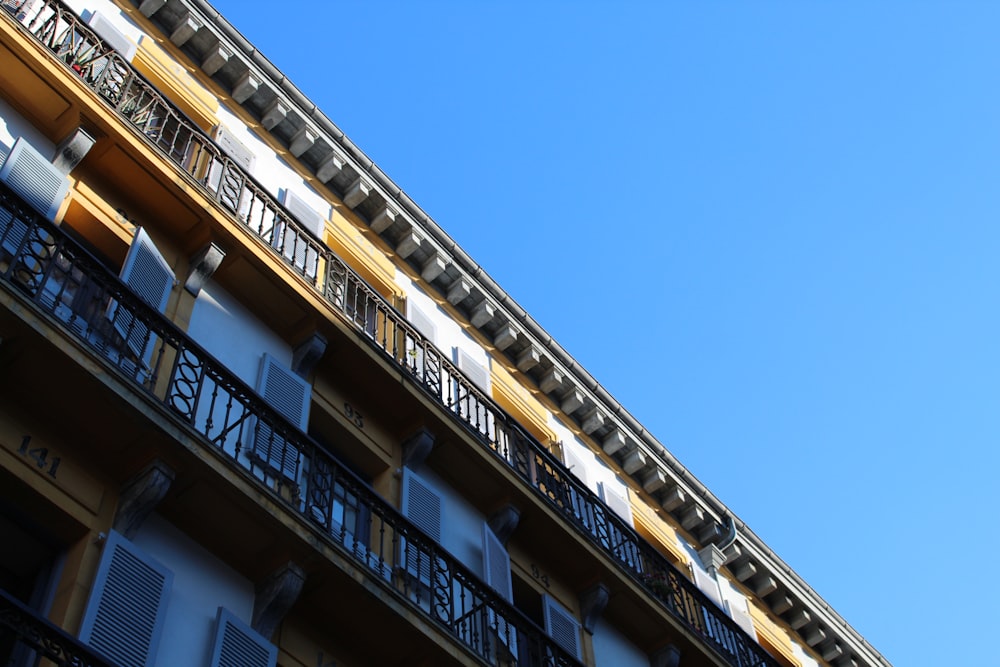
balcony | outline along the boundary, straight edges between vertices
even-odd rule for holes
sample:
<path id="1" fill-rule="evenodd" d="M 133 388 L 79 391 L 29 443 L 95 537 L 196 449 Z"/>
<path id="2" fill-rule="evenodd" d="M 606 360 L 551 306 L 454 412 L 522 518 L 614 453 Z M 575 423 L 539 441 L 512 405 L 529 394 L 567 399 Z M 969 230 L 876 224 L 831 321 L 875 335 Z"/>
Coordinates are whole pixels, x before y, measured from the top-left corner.
<path id="1" fill-rule="evenodd" d="M 60 2 L 48 0 L 34 3 L 4 2 L 10 16 L 112 108 L 126 125 L 135 130 L 227 212 L 237 224 L 256 237 L 329 303 L 385 359 L 411 378 L 432 401 L 510 471 L 539 499 L 661 606 L 690 634 L 729 665 L 739 666 L 779 664 L 664 557 L 607 508 L 597 496 L 568 472 L 565 466 L 483 392 L 347 264 L 311 236 L 293 216 Z M 456 597 L 447 593 L 456 586 L 468 592 L 439 619 L 459 638 L 481 651 L 491 644 L 470 620 L 485 600 L 497 603 L 488 589 L 467 583 L 455 564 L 317 446 L 284 422 L 263 401 L 124 288 L 49 226 L 35 219 L 29 232 L 7 229 L 4 245 L 11 254 L 3 279 L 61 321 L 72 332 L 218 449 L 353 552 L 360 547 L 363 564 L 389 583 L 408 580 L 397 576 L 404 546 L 425 555 L 434 594 L 411 581 L 401 588 L 435 618 L 438 603 Z M 335 495 L 350 496 L 370 514 L 371 524 L 363 529 L 347 525 Z M 491 607 L 486 617 L 499 625 L 501 617 Z M 277 471 L 269 462 L 293 462 Z M 521 630 L 512 616 L 507 627 Z"/>
<path id="2" fill-rule="evenodd" d="M 0 185 L 0 283 L 48 315 L 140 392 L 182 423 L 206 446 L 269 489 L 272 498 L 323 534 L 379 584 L 397 592 L 416 611 L 489 665 L 510 665 L 519 659 L 531 665 L 580 665 L 543 632 L 416 527 L 314 441 L 293 427 L 249 388 L 219 364 L 56 227 L 33 213 L 7 189 Z M 519 658 L 499 646 L 517 645 Z"/>
<path id="3" fill-rule="evenodd" d="M 0 655 L 18 656 L 27 662 L 27 658 L 36 656 L 47 660 L 46 664 L 52 664 L 61 667 L 117 667 L 113 663 L 62 630 L 2 590 L 0 590 Z"/>

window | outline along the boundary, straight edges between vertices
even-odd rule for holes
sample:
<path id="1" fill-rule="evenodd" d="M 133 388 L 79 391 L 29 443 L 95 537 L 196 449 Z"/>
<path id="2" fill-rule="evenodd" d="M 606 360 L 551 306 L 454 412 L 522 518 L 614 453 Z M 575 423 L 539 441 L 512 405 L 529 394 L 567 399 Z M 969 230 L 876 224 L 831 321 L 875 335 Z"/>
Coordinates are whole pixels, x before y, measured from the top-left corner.
<path id="1" fill-rule="evenodd" d="M 124 667 L 152 667 L 166 614 L 167 600 L 173 577 L 172 572 L 141 551 L 122 535 L 112 530 L 107 540 L 83 621 L 80 635 L 81 639 Z"/>
<path id="2" fill-rule="evenodd" d="M 277 658 L 277 648 L 224 607 L 219 607 L 216 620 L 216 631 L 209 667 L 275 667 Z"/>
<path id="3" fill-rule="evenodd" d="M 257 384 L 257 390 L 269 405 L 292 424 L 302 430 L 306 429 L 311 395 L 311 386 L 269 354 L 264 353 Z M 251 456 L 270 469 L 295 482 L 299 479 L 300 451 L 275 431 L 272 425 L 262 420 L 258 420 L 252 432 Z"/>

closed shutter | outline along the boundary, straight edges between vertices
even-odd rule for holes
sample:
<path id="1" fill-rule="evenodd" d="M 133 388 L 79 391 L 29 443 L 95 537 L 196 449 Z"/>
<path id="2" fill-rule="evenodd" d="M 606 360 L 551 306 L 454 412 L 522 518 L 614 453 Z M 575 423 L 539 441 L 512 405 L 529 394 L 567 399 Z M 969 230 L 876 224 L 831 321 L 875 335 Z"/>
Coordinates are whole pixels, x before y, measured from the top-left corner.
<path id="1" fill-rule="evenodd" d="M 133 60 L 137 49 L 137 45 L 114 26 L 110 20 L 99 12 L 94 12 L 87 21 L 88 25 L 97 33 L 104 42 L 126 60 L 130 62 Z"/>
<path id="2" fill-rule="evenodd" d="M 55 220 L 59 208 L 68 191 L 70 181 L 50 161 L 46 159 L 30 144 L 22 136 L 16 142 L 0 168 L 0 179 L 33 208 L 51 221 Z"/>
<path id="3" fill-rule="evenodd" d="M 301 378 L 270 355 L 264 353 L 257 385 L 257 390 L 270 406 L 295 426 L 302 430 L 306 429 L 308 421 L 308 412 L 311 395 L 311 386 Z M 297 479 L 299 456 L 299 450 L 276 434 L 269 424 L 259 421 L 255 430 L 253 450 L 255 455 L 268 466 L 293 480 Z"/>
<path id="4" fill-rule="evenodd" d="M 607 482 L 600 482 L 600 495 L 605 504 L 631 527 L 634 527 L 631 507 L 627 497 L 628 489 L 623 487 L 620 490 L 627 495 L 622 495 L 615 486 Z"/>
<path id="5" fill-rule="evenodd" d="M 167 600 L 173 577 L 172 572 L 143 553 L 121 534 L 112 531 L 108 538 L 82 624 L 81 640 L 108 656 L 114 662 L 122 667 L 149 667 L 153 666 L 166 612 Z"/>
<path id="6" fill-rule="evenodd" d="M 725 603 L 726 610 L 730 617 L 752 638 L 756 641 L 757 637 L 756 629 L 752 619 L 748 611 L 746 600 L 738 601 L 727 599 Z"/>
<path id="7" fill-rule="evenodd" d="M 325 229 L 325 222 L 321 214 L 316 211 L 304 200 L 287 189 L 281 191 L 282 196 L 281 198 L 284 206 L 301 225 L 319 240 L 323 240 L 323 233 Z"/>
<path id="8" fill-rule="evenodd" d="M 276 667 L 277 650 L 274 645 L 239 619 L 231 612 L 223 607 L 219 607 L 217 615 L 217 627 L 209 667 Z"/>
<path id="9" fill-rule="evenodd" d="M 121 272 L 121 279 L 146 303 L 162 313 L 165 308 L 175 279 L 172 270 L 144 229 L 138 228 Z M 116 329 L 126 342 L 130 350 L 138 357 L 145 359 L 149 351 L 149 328 L 135 317 L 132 312 L 113 304 L 108 314 Z"/>
<path id="10" fill-rule="evenodd" d="M 480 432 L 491 440 L 494 429 L 494 419 L 485 402 L 474 393 L 466 386 L 459 384 L 456 388 L 456 408 L 460 416 Z M 490 395 L 490 378 L 488 370 L 472 356 L 456 346 L 453 351 L 456 364 L 468 380 L 486 396 Z"/>
<path id="11" fill-rule="evenodd" d="M 575 477 L 585 485 L 589 486 L 588 471 L 586 461 L 587 458 L 593 459 L 594 457 L 589 451 L 585 452 L 579 451 L 583 448 L 577 446 L 572 443 L 563 444 L 563 459 L 566 466 Z"/>
<path id="12" fill-rule="evenodd" d="M 488 395 L 490 391 L 490 377 L 487 368 L 476 360 L 473 356 L 469 354 L 460 348 L 456 347 L 454 351 L 455 357 L 455 361 L 459 368 L 481 391 Z"/>
<path id="13" fill-rule="evenodd" d="M 714 577 L 695 563 L 691 563 L 690 567 L 693 574 L 693 578 L 695 583 L 702 592 L 715 602 L 719 607 L 723 606 L 718 583 Z"/>
<path id="14" fill-rule="evenodd" d="M 432 539 L 435 543 L 440 544 L 442 532 L 443 498 L 428 482 L 408 468 L 404 468 L 401 504 L 404 515 L 415 525 Z M 428 553 L 421 553 L 418 549 L 407 544 L 404 539 L 402 545 L 406 569 L 425 583 L 430 583 L 431 567 L 431 559 Z"/>
<path id="15" fill-rule="evenodd" d="M 425 343 L 418 340 L 406 340 L 407 364 L 423 384 L 435 394 L 441 394 L 442 387 L 440 367 L 428 367 L 428 355 L 425 351 Z M 409 321 L 426 340 L 426 345 L 434 346 L 436 340 L 437 328 L 432 319 L 411 301 L 407 301 L 407 316 Z"/>
<path id="16" fill-rule="evenodd" d="M 545 629 L 548 635 L 563 649 L 577 658 L 581 658 L 580 633 L 581 627 L 571 613 L 560 605 L 553 599 L 546 595 L 544 599 L 544 611 Z"/>
<path id="17" fill-rule="evenodd" d="M 586 461 L 588 457 L 593 461 L 593 453 L 572 442 L 562 444 L 564 464 L 569 468 L 572 475 L 576 477 L 584 486 L 590 488 L 589 473 Z M 595 525 L 591 497 L 578 491 L 576 487 L 570 486 L 567 492 L 567 500 L 575 517 L 589 530 L 593 530 Z"/>

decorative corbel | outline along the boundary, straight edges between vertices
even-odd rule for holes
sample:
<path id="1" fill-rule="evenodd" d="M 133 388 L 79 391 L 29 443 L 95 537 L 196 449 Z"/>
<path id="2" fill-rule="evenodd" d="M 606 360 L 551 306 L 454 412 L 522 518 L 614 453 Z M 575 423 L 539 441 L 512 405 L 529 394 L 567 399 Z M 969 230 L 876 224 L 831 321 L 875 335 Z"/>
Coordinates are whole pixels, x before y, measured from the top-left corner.
<path id="1" fill-rule="evenodd" d="M 318 333 L 314 333 L 312 336 L 297 346 L 293 351 L 292 370 L 301 377 L 305 378 L 313 371 L 325 352 L 328 342 L 326 338 Z"/>
<path id="2" fill-rule="evenodd" d="M 214 243 L 209 243 L 190 259 L 190 272 L 184 286 L 186 290 L 194 296 L 198 296 L 205 283 L 209 280 L 222 263 L 226 253 L 221 247 Z"/>
<path id="3" fill-rule="evenodd" d="M 516 529 L 520 518 L 520 511 L 510 503 L 493 514 L 488 520 L 488 524 L 490 528 L 502 544 L 506 545 L 510 537 Z"/>
<path id="4" fill-rule="evenodd" d="M 589 634 L 593 635 L 596 624 L 602 615 L 609 601 L 609 589 L 604 585 L 599 583 L 594 586 L 583 593 L 580 598 L 580 603 L 582 622 L 583 627 Z"/>
<path id="5" fill-rule="evenodd" d="M 422 464 L 430 454 L 433 448 L 435 439 L 433 434 L 429 431 L 425 429 L 420 429 L 408 438 L 402 444 L 402 465 L 405 467 L 413 467 Z"/>
<path id="6" fill-rule="evenodd" d="M 681 652 L 675 645 L 669 645 L 649 655 L 651 667 L 679 667 Z"/>
<path id="7" fill-rule="evenodd" d="M 148 516 L 158 505 L 166 495 L 175 477 L 175 472 L 163 462 L 156 459 L 124 484 L 121 490 L 118 505 L 112 525 L 114 530 L 131 539 Z"/>
<path id="8" fill-rule="evenodd" d="M 266 639 L 271 637 L 300 594 L 306 577 L 304 570 L 293 562 L 289 562 L 258 583 L 256 587 L 251 627 Z"/>

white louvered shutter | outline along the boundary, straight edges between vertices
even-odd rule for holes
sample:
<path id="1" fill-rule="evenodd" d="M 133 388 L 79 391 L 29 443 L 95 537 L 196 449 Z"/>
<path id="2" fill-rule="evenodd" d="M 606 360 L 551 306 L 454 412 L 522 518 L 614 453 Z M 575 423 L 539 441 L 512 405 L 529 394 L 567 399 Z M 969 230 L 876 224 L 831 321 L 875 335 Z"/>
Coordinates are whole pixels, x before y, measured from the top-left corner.
<path id="1" fill-rule="evenodd" d="M 491 437 L 494 431 L 493 424 L 493 417 L 486 404 L 467 388 L 461 385 L 457 387 L 456 406 L 462 417 L 487 437 Z M 472 356 L 456 346 L 453 351 L 455 363 L 467 378 L 486 396 L 490 396 L 490 378 L 489 371 Z"/>
<path id="2" fill-rule="evenodd" d="M 754 625 L 745 601 L 734 602 L 734 601 L 727 599 L 725 603 L 726 610 L 730 617 L 752 638 L 756 641 L 757 639 L 756 629 Z"/>
<path id="3" fill-rule="evenodd" d="M 407 301 L 407 316 L 410 323 L 433 345 L 437 335 L 437 329 L 432 319 L 411 301 Z M 422 346 L 415 341 L 407 341 L 407 353 L 410 357 L 407 362 L 421 377 L 428 371 L 425 367 L 425 356 Z M 439 380 L 434 385 L 440 385 Z"/>
<path id="4" fill-rule="evenodd" d="M 711 599 L 721 608 L 723 605 L 718 584 L 715 578 L 696 564 L 691 563 L 690 567 L 692 572 L 694 581 L 698 588 Z"/>
<path id="5" fill-rule="evenodd" d="M 547 594 L 544 598 L 544 611 L 545 629 L 548 635 L 562 648 L 570 654 L 578 658 L 581 656 L 580 633 L 581 626 L 568 610 L 564 608 Z"/>
<path id="6" fill-rule="evenodd" d="M 308 422 L 308 413 L 311 395 L 311 386 L 303 379 L 277 361 L 273 356 L 264 353 L 257 385 L 257 390 L 272 408 L 301 430 L 305 430 Z M 297 478 L 299 450 L 277 435 L 270 426 L 262 422 L 258 422 L 254 437 L 254 454 L 270 467 L 293 480 Z"/>
<path id="7" fill-rule="evenodd" d="M 508 601 L 512 603 L 512 584 L 509 555 L 505 547 L 487 523 L 483 523 L 483 541 L 484 569 L 486 582 Z"/>
<path id="8" fill-rule="evenodd" d="M 585 485 L 589 487 L 589 478 L 586 457 L 593 459 L 593 455 L 589 452 L 583 453 L 580 448 L 572 443 L 563 444 L 563 459 L 566 466 L 575 477 Z"/>
<path id="9" fill-rule="evenodd" d="M 120 667 L 152 667 L 165 618 L 168 595 L 173 579 L 172 572 L 142 552 L 121 534 L 112 531 L 108 537 L 85 614 L 80 635 L 81 640 L 108 656 Z"/>
<path id="10" fill-rule="evenodd" d="M 62 201 L 68 192 L 69 181 L 50 161 L 45 159 L 31 144 L 21 137 L 16 142 L 0 168 L 0 179 L 33 208 L 51 221 L 54 220 Z"/>
<path id="11" fill-rule="evenodd" d="M 433 539 L 435 543 L 440 544 L 442 532 L 443 498 L 428 482 L 408 468 L 404 468 L 402 496 L 401 502 L 404 515 L 416 526 Z M 417 548 L 411 548 L 404 542 L 403 547 L 406 569 L 425 583 L 430 583 L 431 560 L 428 554 L 419 552 Z"/>
<path id="12" fill-rule="evenodd" d="M 146 303 L 162 313 L 165 308 L 175 279 L 172 270 L 144 229 L 139 228 L 130 247 L 120 275 L 121 279 Z M 108 313 L 116 329 L 126 342 L 129 348 L 136 356 L 145 359 L 149 351 L 149 329 L 145 324 L 138 320 L 126 309 L 113 304 Z"/>
<path id="13" fill-rule="evenodd" d="M 456 346 L 455 351 L 455 361 L 459 368 L 481 391 L 488 395 L 490 391 L 490 378 L 489 371 L 471 355 Z"/>
<path id="14" fill-rule="evenodd" d="M 600 496 L 607 506 L 610 509 L 627 523 L 630 527 L 634 527 L 631 507 L 627 497 L 622 495 L 613 485 L 607 482 L 600 482 Z M 622 491 L 627 495 L 628 489 L 622 487 Z"/>
<path id="15" fill-rule="evenodd" d="M 303 199 L 287 189 L 281 190 L 282 198 L 282 203 L 286 208 L 302 226 L 318 239 L 322 240 L 325 227 L 325 222 L 320 213 L 316 211 Z"/>
<path id="16" fill-rule="evenodd" d="M 216 620 L 217 624 L 211 659 L 209 667 L 276 667 L 277 648 L 262 636 L 224 607 L 219 607 Z"/>
<path id="17" fill-rule="evenodd" d="M 576 477 L 584 486 L 591 488 L 589 480 L 589 473 L 586 461 L 588 457 L 593 460 L 593 454 L 572 442 L 562 444 L 564 463 L 569 469 L 572 475 Z M 576 516 L 586 527 L 593 529 L 595 522 L 590 497 L 571 487 L 569 491 L 569 501 Z"/>
<path id="18" fill-rule="evenodd" d="M 511 569 L 509 555 L 504 545 L 485 521 L 483 527 L 483 547 L 485 579 L 488 585 L 498 592 L 506 601 L 513 602 Z M 498 655 L 517 656 L 517 630 L 503 618 L 491 610 L 486 619 L 489 633 L 498 642 L 495 647 Z"/>

